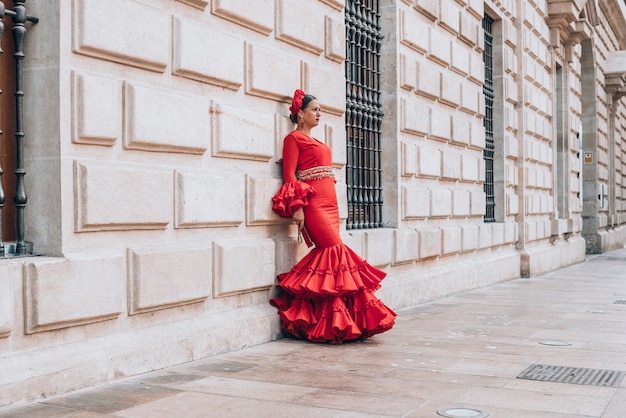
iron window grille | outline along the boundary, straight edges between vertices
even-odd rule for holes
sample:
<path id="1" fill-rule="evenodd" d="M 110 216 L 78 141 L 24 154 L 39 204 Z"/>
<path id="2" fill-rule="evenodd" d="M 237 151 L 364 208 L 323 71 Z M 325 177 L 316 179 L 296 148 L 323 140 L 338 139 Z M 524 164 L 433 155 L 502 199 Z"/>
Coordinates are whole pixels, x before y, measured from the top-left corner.
<path id="1" fill-rule="evenodd" d="M 348 216 L 346 225 L 347 229 L 361 229 L 382 227 L 382 207 L 381 124 L 383 115 L 380 97 L 380 76 L 381 36 L 379 0 L 347 0 L 345 11 L 346 35 L 346 58 L 345 62 L 346 82 L 346 105 L 345 122 L 347 138 L 347 162 L 346 171 Z"/>
<path id="2" fill-rule="evenodd" d="M 486 197 L 486 209 L 484 218 L 484 222 L 495 222 L 495 199 L 494 176 L 494 136 L 493 121 L 494 99 L 493 76 L 493 27 L 494 19 L 485 14 L 482 21 L 482 25 L 484 32 L 484 49 L 483 53 L 484 69 L 484 75 L 483 94 L 485 98 L 485 115 L 483 121 L 485 132 L 485 148 L 483 153 L 483 157 L 485 161 L 485 175 L 484 190 Z"/>

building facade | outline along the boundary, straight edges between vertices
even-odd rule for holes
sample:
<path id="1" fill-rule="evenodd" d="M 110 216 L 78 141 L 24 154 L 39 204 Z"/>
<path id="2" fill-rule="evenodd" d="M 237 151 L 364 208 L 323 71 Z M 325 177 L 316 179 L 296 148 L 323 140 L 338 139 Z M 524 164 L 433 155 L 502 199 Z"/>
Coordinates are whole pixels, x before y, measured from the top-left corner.
<path id="1" fill-rule="evenodd" d="M 585 260 L 585 255 L 623 247 L 626 218 L 626 88 L 626 4 L 621 0 L 150 0 L 53 0 L 24 2 L 28 15 L 39 17 L 39 23 L 25 22 L 24 99 L 25 231 L 33 256 L 5 258 L 0 264 L 0 406 L 83 387 L 280 338 L 278 315 L 268 303 L 278 273 L 288 270 L 308 249 L 297 241 L 295 226 L 271 212 L 271 198 L 281 184 L 281 140 L 293 127 L 288 118 L 289 99 L 297 87 L 317 96 L 325 112 L 315 134 L 332 148 L 345 243 L 388 274 L 378 297 L 397 310 L 463 291 L 521 277 L 530 277 Z"/>

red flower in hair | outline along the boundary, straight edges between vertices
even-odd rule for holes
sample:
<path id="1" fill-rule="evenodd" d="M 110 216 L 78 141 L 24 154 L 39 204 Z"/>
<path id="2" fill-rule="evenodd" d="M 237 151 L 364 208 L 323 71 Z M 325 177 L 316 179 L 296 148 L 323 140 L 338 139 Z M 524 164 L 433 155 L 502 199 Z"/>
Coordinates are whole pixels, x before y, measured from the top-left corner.
<path id="1" fill-rule="evenodd" d="M 289 109 L 292 114 L 297 114 L 300 110 L 302 106 L 302 99 L 303 99 L 305 95 L 304 91 L 297 89 L 296 91 L 295 89 L 293 100 L 292 98 L 292 103 Z"/>

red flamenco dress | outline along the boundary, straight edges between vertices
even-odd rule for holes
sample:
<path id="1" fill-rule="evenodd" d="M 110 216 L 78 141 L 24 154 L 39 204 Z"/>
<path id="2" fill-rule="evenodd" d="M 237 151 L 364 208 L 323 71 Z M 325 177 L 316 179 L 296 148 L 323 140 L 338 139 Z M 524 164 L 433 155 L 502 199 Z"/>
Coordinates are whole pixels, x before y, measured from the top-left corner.
<path id="1" fill-rule="evenodd" d="M 278 284 L 283 293 L 269 302 L 278 309 L 283 332 L 288 336 L 312 341 L 339 344 L 345 341 L 363 339 L 388 330 L 394 325 L 396 314 L 374 295 L 386 273 L 370 265 L 341 241 L 339 230 L 339 215 L 330 149 L 326 145 L 299 131 L 293 131 L 284 139 L 283 158 L 284 184 L 273 198 L 273 210 L 281 216 L 289 217 L 302 206 L 305 216 L 305 227 L 315 246 L 291 271 L 278 275 Z"/>

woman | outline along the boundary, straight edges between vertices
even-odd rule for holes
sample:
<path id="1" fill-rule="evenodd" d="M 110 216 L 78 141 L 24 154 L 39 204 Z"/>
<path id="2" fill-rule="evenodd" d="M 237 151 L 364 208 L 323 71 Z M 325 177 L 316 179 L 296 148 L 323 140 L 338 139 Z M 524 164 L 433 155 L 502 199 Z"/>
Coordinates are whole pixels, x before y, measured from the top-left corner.
<path id="1" fill-rule="evenodd" d="M 283 293 L 269 302 L 278 309 L 283 331 L 286 335 L 315 342 L 325 342 L 339 344 L 345 341 L 363 339 L 390 329 L 394 324 L 396 314 L 374 295 L 386 273 L 368 264 L 341 241 L 339 229 L 340 222 L 330 148 L 310 135 L 311 129 L 320 124 L 320 104 L 314 96 L 305 94 L 302 90 L 295 90 L 290 109 L 290 119 L 299 126 L 285 137 L 283 151 L 283 170 L 284 184 L 273 198 L 273 210 L 281 216 L 291 217 L 305 237 L 309 235 L 316 247 L 289 271 L 278 275 L 278 284 Z"/>

